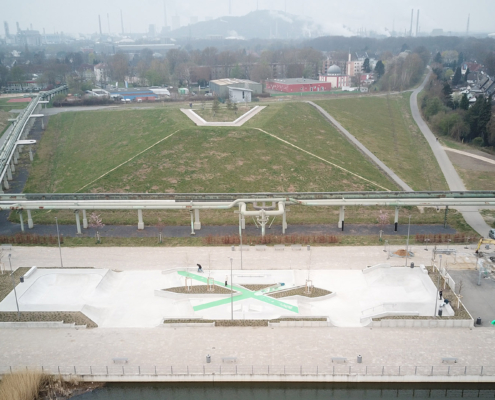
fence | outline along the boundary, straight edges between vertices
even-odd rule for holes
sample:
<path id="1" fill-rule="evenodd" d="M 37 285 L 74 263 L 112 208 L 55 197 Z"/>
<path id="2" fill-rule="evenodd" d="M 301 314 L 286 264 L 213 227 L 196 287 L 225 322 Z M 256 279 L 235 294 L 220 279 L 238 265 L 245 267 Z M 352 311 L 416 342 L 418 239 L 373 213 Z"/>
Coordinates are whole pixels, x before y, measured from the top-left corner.
<path id="1" fill-rule="evenodd" d="M 264 365 L 212 364 L 196 365 L 144 366 L 122 365 L 113 364 L 106 366 L 51 366 L 47 365 L 26 367 L 0 366 L 0 375 L 26 370 L 42 372 L 48 374 L 66 376 L 88 376 L 93 377 L 116 376 L 142 377 L 151 376 L 175 376 L 230 375 L 283 376 L 317 376 L 321 375 L 332 376 L 379 376 L 390 377 L 411 376 L 428 377 L 469 376 L 495 376 L 495 366 L 462 366 L 458 365 L 416 366 L 381 366 L 343 363 L 345 364 L 308 366 Z"/>

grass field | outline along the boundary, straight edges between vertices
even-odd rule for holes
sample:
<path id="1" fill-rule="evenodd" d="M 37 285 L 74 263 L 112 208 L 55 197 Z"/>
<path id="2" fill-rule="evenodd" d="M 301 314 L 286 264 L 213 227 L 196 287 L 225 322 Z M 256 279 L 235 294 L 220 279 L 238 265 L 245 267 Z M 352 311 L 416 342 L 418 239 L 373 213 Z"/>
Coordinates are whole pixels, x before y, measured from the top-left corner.
<path id="1" fill-rule="evenodd" d="M 399 95 L 368 97 L 322 101 L 316 102 L 340 122 L 343 126 L 409 185 L 415 190 L 448 190 L 448 187 L 435 158 L 427 142 L 412 118 L 410 113 L 409 102 L 410 92 Z"/>

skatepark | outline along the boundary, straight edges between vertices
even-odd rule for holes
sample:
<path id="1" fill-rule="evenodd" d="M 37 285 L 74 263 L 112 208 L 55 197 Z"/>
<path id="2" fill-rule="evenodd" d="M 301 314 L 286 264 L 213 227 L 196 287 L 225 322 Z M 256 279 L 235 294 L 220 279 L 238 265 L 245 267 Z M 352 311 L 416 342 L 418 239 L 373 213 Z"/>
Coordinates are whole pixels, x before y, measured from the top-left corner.
<path id="1" fill-rule="evenodd" d="M 325 318 L 333 327 L 361 327 L 369 325 L 372 317 L 401 315 L 414 316 L 434 316 L 437 290 L 424 268 L 392 267 L 388 264 L 380 264 L 363 270 L 311 270 L 305 269 L 279 270 L 236 270 L 232 272 L 233 284 L 230 270 L 205 270 L 199 274 L 195 268 L 176 268 L 165 270 L 128 270 L 120 272 L 103 268 L 35 269 L 16 290 L 21 311 L 81 311 L 100 327 L 111 328 L 149 328 L 161 326 L 164 320 L 177 319 L 189 319 L 222 320 L 226 319 L 267 320 L 282 318 Z M 324 290 L 326 294 L 316 297 L 297 295 L 283 296 L 284 292 L 298 288 L 306 290 L 308 286 Z M 17 305 L 12 291 L 0 304 L 0 311 L 15 311 Z M 202 293 L 193 290 L 194 286 L 203 286 L 209 283 L 209 290 Z M 454 313 L 448 304 L 444 309 L 445 317 Z M 232 296 L 221 289 L 230 289 L 232 284 L 234 292 Z M 171 288 L 180 289 L 182 293 L 166 290 Z M 276 292 L 283 295 L 277 298 L 270 296 Z M 256 286 L 264 288 L 259 290 L 248 289 Z"/>

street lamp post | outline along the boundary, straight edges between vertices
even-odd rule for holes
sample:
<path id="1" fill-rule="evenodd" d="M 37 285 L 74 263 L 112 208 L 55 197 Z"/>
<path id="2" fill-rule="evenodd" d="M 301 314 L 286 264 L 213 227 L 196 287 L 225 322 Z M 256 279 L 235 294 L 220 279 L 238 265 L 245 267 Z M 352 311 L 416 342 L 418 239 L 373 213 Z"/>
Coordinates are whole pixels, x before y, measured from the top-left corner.
<path id="1" fill-rule="evenodd" d="M 59 232 L 58 221 L 57 217 L 55 217 L 57 233 L 58 242 L 60 258 L 61 266 L 62 269 L 63 267 L 62 256 L 61 251 L 61 247 L 60 236 Z"/>
<path id="2" fill-rule="evenodd" d="M 410 225 L 411 215 L 409 215 L 408 232 L 407 238 L 406 251 L 406 255 L 405 266 L 407 267 L 408 258 L 409 248 L 409 241 L 410 229 Z"/>
<path id="3" fill-rule="evenodd" d="M 233 258 L 231 257 L 227 257 L 230 259 L 231 263 L 231 298 L 231 320 L 233 320 L 233 274 L 232 270 Z"/>
<path id="4" fill-rule="evenodd" d="M 14 272 L 12 268 L 11 261 L 11 254 L 8 255 L 8 256 L 11 273 L 13 288 L 14 293 L 16 302 L 17 311 L 18 319 L 20 318 L 20 311 L 17 296 L 16 292 L 16 288 L 14 276 Z"/>

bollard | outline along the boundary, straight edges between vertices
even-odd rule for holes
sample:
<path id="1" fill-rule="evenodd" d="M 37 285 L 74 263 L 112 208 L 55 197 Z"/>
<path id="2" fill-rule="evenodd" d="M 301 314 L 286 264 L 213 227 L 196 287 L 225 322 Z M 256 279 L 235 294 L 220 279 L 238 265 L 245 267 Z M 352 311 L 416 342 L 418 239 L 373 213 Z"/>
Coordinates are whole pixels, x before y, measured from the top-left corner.
<path id="1" fill-rule="evenodd" d="M 357 357 L 357 363 L 362 363 L 362 357 L 363 356 L 359 355 Z"/>
<path id="2" fill-rule="evenodd" d="M 211 356 L 208 354 L 206 357 L 206 363 L 211 363 Z"/>

